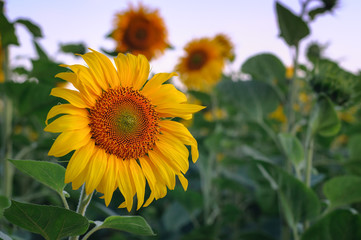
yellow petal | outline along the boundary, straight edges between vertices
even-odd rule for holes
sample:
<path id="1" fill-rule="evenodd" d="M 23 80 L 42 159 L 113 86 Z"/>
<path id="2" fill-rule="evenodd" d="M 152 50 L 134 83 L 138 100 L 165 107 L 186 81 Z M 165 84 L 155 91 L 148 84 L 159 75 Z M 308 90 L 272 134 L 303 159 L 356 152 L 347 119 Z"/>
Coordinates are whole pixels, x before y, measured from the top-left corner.
<path id="1" fill-rule="evenodd" d="M 151 94 L 154 90 L 159 88 L 161 84 L 162 84 L 174 76 L 177 76 L 177 73 L 173 72 L 174 73 L 159 73 L 154 75 L 146 84 L 143 88 L 142 91 L 144 94 Z"/>
<path id="2" fill-rule="evenodd" d="M 170 104 L 165 104 L 158 106 L 155 108 L 158 113 L 160 113 L 161 117 L 179 117 L 188 120 L 192 118 L 192 114 L 201 110 L 205 108 L 206 107 L 194 104 L 184 104 L 186 103 L 181 104 L 173 103 L 168 103 Z"/>
<path id="3" fill-rule="evenodd" d="M 151 161 L 150 165 L 152 168 L 154 173 L 157 173 L 158 170 L 159 172 L 157 179 L 163 179 L 165 183 L 168 187 L 170 189 L 174 189 L 175 185 L 175 176 L 174 172 L 168 165 L 164 163 L 163 156 L 164 155 L 160 155 L 155 148 L 153 151 L 149 151 L 148 153 L 150 161 Z M 156 199 L 157 199 L 158 195 L 155 195 Z"/>
<path id="4" fill-rule="evenodd" d="M 77 177 L 78 177 L 81 172 L 85 169 L 88 164 L 90 157 L 93 156 L 94 150 L 94 142 L 89 140 L 88 144 L 87 144 L 75 151 L 70 160 L 67 166 L 65 176 L 65 183 L 67 183 L 71 182 Z"/>
<path id="5" fill-rule="evenodd" d="M 153 203 L 154 197 L 154 196 L 153 192 L 151 192 L 149 197 L 143 206 L 144 207 L 150 206 L 149 205 L 152 201 Z"/>
<path id="6" fill-rule="evenodd" d="M 106 152 L 102 149 L 96 148 L 95 154 L 93 156 L 89 161 L 89 172 L 86 181 L 86 194 L 91 194 L 96 188 L 102 179 L 106 170 L 108 162 L 108 158 Z"/>
<path id="7" fill-rule="evenodd" d="M 83 108 L 87 108 L 92 106 L 87 105 L 81 97 L 79 92 L 73 90 L 62 88 L 53 88 L 51 91 L 51 95 L 62 98 L 68 101 L 68 102 L 76 107 Z"/>
<path id="8" fill-rule="evenodd" d="M 102 88 L 101 87 L 93 76 L 88 68 L 82 65 L 76 64 L 74 65 L 65 65 L 68 67 L 77 75 L 78 81 L 82 83 L 89 93 L 91 93 L 94 97 L 96 96 L 100 96 L 102 92 Z"/>
<path id="9" fill-rule="evenodd" d="M 73 180 L 72 181 L 72 189 L 75 190 L 82 186 L 85 183 L 86 179 L 87 176 L 89 171 L 89 167 L 87 165 L 86 168 Z"/>
<path id="10" fill-rule="evenodd" d="M 184 190 L 186 191 L 188 186 L 188 181 L 184 176 L 184 175 L 180 173 L 181 174 L 177 174 L 178 178 L 179 179 Z"/>
<path id="11" fill-rule="evenodd" d="M 78 78 L 76 74 L 72 72 L 61 72 L 63 73 L 59 73 L 54 77 L 57 77 L 67 81 L 73 84 L 74 87 L 79 90 L 84 101 L 88 103 L 86 104 L 93 106 L 95 103 L 95 96 L 91 94 L 88 90 L 83 84 L 82 82 L 78 80 Z"/>
<path id="12" fill-rule="evenodd" d="M 106 82 L 108 82 L 112 88 L 115 88 L 120 86 L 120 82 L 118 76 L 118 75 L 113 64 L 112 63 L 109 59 L 109 58 L 102 54 L 92 49 L 94 55 L 96 56 L 98 60 L 103 73 L 106 80 Z"/>
<path id="13" fill-rule="evenodd" d="M 143 173 L 136 160 L 132 159 L 128 161 L 130 161 L 130 165 L 129 165 L 133 182 L 135 186 L 137 194 L 137 211 L 142 206 L 144 202 L 145 188 L 145 178 Z"/>
<path id="14" fill-rule="evenodd" d="M 147 80 L 149 75 L 150 69 L 149 63 L 147 59 L 144 55 L 138 53 L 137 58 L 136 73 L 134 81 L 134 86 L 133 84 L 134 89 L 139 90 L 141 89 Z"/>
<path id="15" fill-rule="evenodd" d="M 114 60 L 117 68 L 118 76 L 123 87 L 132 87 L 136 90 L 139 90 L 143 86 L 147 79 L 149 75 L 149 65 L 148 61 L 144 56 L 140 54 L 137 56 L 130 54 L 125 55 L 120 53 Z"/>
<path id="16" fill-rule="evenodd" d="M 118 176 L 117 181 L 119 188 L 124 196 L 126 205 L 128 212 L 130 212 L 132 208 L 133 204 L 133 198 L 134 194 L 132 193 L 136 191 L 134 191 L 131 183 L 129 169 L 127 165 L 129 165 L 128 160 L 118 159 Z"/>
<path id="17" fill-rule="evenodd" d="M 79 129 L 70 131 L 66 131 L 60 134 L 54 142 L 48 154 L 50 156 L 60 157 L 65 155 L 71 151 L 77 149 L 78 149 L 88 143 L 91 139 L 90 128 L 87 128 L 83 129 Z"/>
<path id="18" fill-rule="evenodd" d="M 57 132 L 61 132 L 65 131 L 78 129 L 89 128 L 88 123 L 89 125 L 89 119 L 88 117 L 84 117 L 73 115 L 65 115 L 58 118 L 49 124 L 44 130 L 44 131 L 56 133 Z"/>
<path id="19" fill-rule="evenodd" d="M 195 162 L 197 161 L 199 155 L 197 142 L 188 130 L 184 125 L 178 122 L 166 120 L 160 122 L 161 130 L 161 131 L 165 131 L 174 136 L 178 138 L 187 145 L 191 145 L 192 161 Z"/>
<path id="20" fill-rule="evenodd" d="M 158 89 L 151 92 L 142 93 L 150 100 L 151 100 L 152 104 L 158 106 L 171 103 L 183 103 L 187 101 L 187 98 L 184 93 L 181 92 L 174 87 L 174 85 L 170 84 L 162 84 Z"/>
<path id="21" fill-rule="evenodd" d="M 138 159 L 145 177 L 146 177 L 147 180 L 150 187 L 151 191 L 154 191 L 155 190 L 155 186 L 157 181 L 155 174 L 154 174 L 152 169 L 149 163 L 150 160 L 148 156 L 143 156 L 145 157 L 141 157 Z"/>
<path id="22" fill-rule="evenodd" d="M 104 193 L 105 203 L 107 207 L 111 201 L 115 189 L 116 183 L 116 174 L 118 171 L 117 167 L 118 165 L 114 162 L 118 160 L 112 156 L 111 158 L 109 155 L 108 161 L 107 168 L 104 175 L 103 180 L 105 180 L 103 184 L 101 184 L 104 189 Z"/>
<path id="23" fill-rule="evenodd" d="M 78 108 L 70 104 L 60 104 L 62 105 L 57 105 L 51 108 L 49 112 L 48 113 L 46 120 L 46 124 L 48 124 L 48 120 L 60 114 L 68 114 L 86 117 L 88 116 L 88 112 L 86 109 L 82 108 Z"/>
<path id="24" fill-rule="evenodd" d="M 159 141 L 156 142 L 156 146 L 165 157 L 169 159 L 178 166 L 183 173 L 187 173 L 189 166 L 188 155 L 189 153 L 187 148 L 176 138 L 168 134 L 163 134 L 159 135 Z"/>
<path id="25" fill-rule="evenodd" d="M 114 59 L 117 70 L 118 76 L 121 83 L 121 86 L 126 87 L 131 87 L 133 86 L 133 82 L 135 70 L 135 56 L 130 54 L 126 55 L 125 55 L 121 53 L 115 58 Z"/>
<path id="26" fill-rule="evenodd" d="M 98 84 L 102 89 L 106 91 L 109 87 L 109 82 L 108 84 L 107 80 L 104 75 L 97 57 L 96 56 L 93 52 L 90 52 L 83 55 L 81 55 L 87 64 L 89 68 L 89 70 L 93 78 Z"/>

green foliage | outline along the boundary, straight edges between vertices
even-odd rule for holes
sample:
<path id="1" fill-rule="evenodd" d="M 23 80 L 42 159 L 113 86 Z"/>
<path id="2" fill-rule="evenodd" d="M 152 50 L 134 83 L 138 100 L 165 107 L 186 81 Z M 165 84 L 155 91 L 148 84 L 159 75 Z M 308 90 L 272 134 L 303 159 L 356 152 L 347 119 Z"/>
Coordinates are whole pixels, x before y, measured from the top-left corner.
<path id="1" fill-rule="evenodd" d="M 278 136 L 283 150 L 290 161 L 291 160 L 296 166 L 299 165 L 304 159 L 304 154 L 303 147 L 301 143 L 297 137 L 292 135 L 293 134 L 285 133 L 280 133 Z"/>
<path id="2" fill-rule="evenodd" d="M 11 207 L 5 210 L 4 215 L 8 221 L 21 227 L 31 232 L 41 234 L 46 240 L 57 240 L 69 236 L 74 236 L 83 234 L 88 228 L 89 223 L 87 219 L 79 214 L 75 213 L 75 212 L 58 207 L 22 203 L 12 200 Z"/>
<path id="3" fill-rule="evenodd" d="M 312 116 L 311 123 L 311 128 L 313 133 L 316 134 L 327 137 L 336 135 L 339 131 L 341 127 L 341 123 L 339 118 L 335 110 L 335 108 L 333 104 L 328 97 L 324 96 L 321 96 L 319 100 L 317 106 L 316 104 L 314 115 Z"/>
<path id="4" fill-rule="evenodd" d="M 31 21 L 26 19 L 19 19 L 14 22 L 20 24 L 24 25 L 33 36 L 35 38 L 39 38 L 43 37 L 42 31 L 41 30 L 39 26 L 35 24 Z"/>
<path id="5" fill-rule="evenodd" d="M 97 230 L 104 229 L 112 229 L 127 232 L 138 235 L 149 236 L 153 236 L 155 235 L 153 231 L 149 225 L 142 216 L 110 216 L 105 219 L 104 222 L 96 222 L 97 226 Z"/>
<path id="6" fill-rule="evenodd" d="M 16 168 L 29 175 L 38 181 L 44 184 L 57 192 L 62 195 L 64 188 L 66 184 L 64 183 L 65 171 L 64 167 L 54 163 L 42 161 L 26 160 L 9 160 Z"/>
<path id="7" fill-rule="evenodd" d="M 312 226 L 303 234 L 301 239 L 304 240 L 356 240 L 361 239 L 361 218 L 359 214 L 354 214 L 347 210 L 336 210 L 329 214 L 319 220 Z"/>
<path id="8" fill-rule="evenodd" d="M 361 191 L 360 187 L 361 181 L 361 177 L 355 176 L 347 175 L 345 176 L 335 177 L 329 180 L 324 184 L 323 189 L 324 194 L 330 202 L 329 208 L 335 208 L 346 205 L 358 202 L 361 202 Z"/>
<path id="9" fill-rule="evenodd" d="M 259 54 L 249 58 L 244 62 L 240 70 L 245 73 L 250 74 L 254 80 L 263 81 L 270 84 L 277 84 L 285 82 L 285 74 L 286 70 L 285 67 L 278 57 L 272 54 L 266 53 L 268 54 Z"/>
<path id="10" fill-rule="evenodd" d="M 278 96 L 273 89 L 269 84 L 257 81 L 239 81 L 235 82 L 231 81 L 222 81 L 218 86 L 218 90 L 220 94 L 222 99 L 228 104 L 234 105 L 238 109 L 243 113 L 242 117 L 246 119 L 256 121 L 260 121 L 266 117 L 267 115 L 275 110 L 279 104 Z"/>
<path id="11" fill-rule="evenodd" d="M 10 200 L 7 197 L 0 195 L 0 219 L 2 218 L 4 209 L 8 208 L 11 204 Z"/>
<path id="12" fill-rule="evenodd" d="M 61 44 L 60 47 L 61 51 L 65 52 L 63 53 L 80 54 L 85 54 L 86 52 L 86 47 L 84 43 L 71 43 L 69 44 Z"/>
<path id="13" fill-rule="evenodd" d="M 294 14 L 288 9 L 278 2 L 276 2 L 276 9 L 278 18 L 278 22 L 280 31 L 280 36 L 285 40 L 287 44 L 291 46 L 295 46 L 298 45 L 299 41 L 305 37 L 309 35 L 310 31 L 309 28 L 302 18 Z"/>
<path id="14" fill-rule="evenodd" d="M 0 2 L 0 26 L 1 44 L 2 48 L 4 48 L 9 45 L 11 44 L 15 45 L 19 45 L 17 37 L 15 34 L 15 28 L 13 23 L 10 23 L 4 14 L 3 7 L 3 2 Z"/>
<path id="15" fill-rule="evenodd" d="M 320 210 L 320 204 L 319 200 L 317 196 L 313 190 L 309 188 L 302 182 L 288 173 L 281 169 L 268 163 L 259 163 L 258 167 L 263 176 L 267 179 L 270 185 L 278 194 L 279 199 L 282 206 L 283 213 L 290 227 L 295 227 L 300 222 L 313 219 L 319 214 Z"/>

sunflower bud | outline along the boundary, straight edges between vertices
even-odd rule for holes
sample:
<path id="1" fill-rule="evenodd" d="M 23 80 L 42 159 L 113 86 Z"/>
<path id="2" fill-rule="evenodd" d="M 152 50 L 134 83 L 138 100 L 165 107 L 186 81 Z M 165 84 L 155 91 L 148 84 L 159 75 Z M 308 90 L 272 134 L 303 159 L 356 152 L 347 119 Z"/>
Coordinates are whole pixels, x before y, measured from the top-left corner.
<path id="1" fill-rule="evenodd" d="M 312 42 L 312 43 L 308 45 L 306 52 L 306 55 L 309 60 L 309 61 L 314 62 L 317 60 L 322 58 L 325 47 L 316 42 Z"/>
<path id="2" fill-rule="evenodd" d="M 356 81 L 356 76 L 342 69 L 335 63 L 331 61 L 327 60 L 322 60 L 318 63 L 317 72 L 312 78 L 310 82 L 313 89 L 317 94 L 324 94 L 328 96 L 335 104 L 341 106 L 345 106 L 351 103 L 351 100 L 354 94 L 354 88 Z"/>
<path id="3" fill-rule="evenodd" d="M 324 9 L 328 11 L 332 11 L 336 6 L 338 4 L 338 0 L 322 0 L 322 1 L 324 5 Z"/>

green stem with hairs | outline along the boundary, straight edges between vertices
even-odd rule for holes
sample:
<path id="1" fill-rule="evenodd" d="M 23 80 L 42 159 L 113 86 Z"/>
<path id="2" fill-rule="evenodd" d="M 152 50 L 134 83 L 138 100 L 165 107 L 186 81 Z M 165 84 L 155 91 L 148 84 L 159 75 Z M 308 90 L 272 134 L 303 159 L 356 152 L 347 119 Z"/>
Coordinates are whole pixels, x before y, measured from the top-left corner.
<path id="1" fill-rule="evenodd" d="M 82 186 L 82 187 L 76 212 L 79 214 L 80 214 L 83 216 L 85 216 L 85 213 L 88 206 L 91 200 L 93 193 L 92 191 L 92 193 L 88 195 L 86 194 L 85 185 Z M 79 238 L 79 236 L 73 236 L 69 237 L 69 240 L 78 240 Z"/>

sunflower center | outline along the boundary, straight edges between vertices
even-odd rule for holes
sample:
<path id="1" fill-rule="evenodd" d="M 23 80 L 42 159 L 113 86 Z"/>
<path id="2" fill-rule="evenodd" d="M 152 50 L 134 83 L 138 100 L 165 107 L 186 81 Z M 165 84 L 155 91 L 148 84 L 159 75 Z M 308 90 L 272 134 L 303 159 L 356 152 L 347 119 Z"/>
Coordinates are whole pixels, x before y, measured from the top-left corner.
<path id="1" fill-rule="evenodd" d="M 203 51 L 198 50 L 190 54 L 188 62 L 188 68 L 191 70 L 198 70 L 202 68 L 206 62 L 207 60 L 207 54 Z"/>
<path id="2" fill-rule="evenodd" d="M 156 39 L 154 35 L 154 28 L 148 20 L 141 17 L 140 18 L 136 18 L 132 20 L 132 21 L 127 28 L 124 35 L 124 40 L 130 48 L 132 50 L 136 49 L 137 50 L 143 50 L 148 48 L 153 44 L 155 39 Z"/>
<path id="3" fill-rule="evenodd" d="M 120 158 L 125 159 L 138 158 L 143 156 L 154 147 L 159 131 L 159 117 L 153 106 L 147 98 L 143 96 L 140 92 L 131 88 L 120 87 L 116 89 L 110 89 L 102 94 L 97 101 L 95 106 L 89 110 L 90 127 L 92 136 L 97 146 L 104 149 L 107 153 L 116 155 Z"/>
<path id="4" fill-rule="evenodd" d="M 135 34 L 135 37 L 140 40 L 142 40 L 146 39 L 147 35 L 147 31 L 145 29 L 141 28 L 137 30 Z"/>

